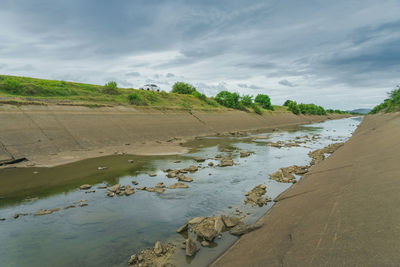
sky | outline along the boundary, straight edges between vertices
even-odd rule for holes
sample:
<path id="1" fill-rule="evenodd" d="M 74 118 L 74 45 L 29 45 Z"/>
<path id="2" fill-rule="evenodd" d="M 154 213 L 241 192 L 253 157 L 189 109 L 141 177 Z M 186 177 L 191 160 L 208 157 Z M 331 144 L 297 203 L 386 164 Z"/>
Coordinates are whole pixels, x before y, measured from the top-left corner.
<path id="1" fill-rule="evenodd" d="M 221 90 L 253 95 L 268 94 L 274 104 L 281 104 L 287 99 L 305 103 L 314 103 L 329 108 L 349 109 L 373 107 L 387 97 L 387 92 L 395 88 L 400 82 L 400 0 L 337 0 L 333 1 L 319 0 L 253 0 L 249 1 L 227 0 L 190 0 L 185 1 L 169 0 L 112 0 L 67 0 L 0 0 L 0 74 L 101 84 L 114 80 L 121 87 L 138 88 L 148 83 L 155 83 L 168 92 L 177 80 L 193 84 L 201 92 L 213 97 Z"/>

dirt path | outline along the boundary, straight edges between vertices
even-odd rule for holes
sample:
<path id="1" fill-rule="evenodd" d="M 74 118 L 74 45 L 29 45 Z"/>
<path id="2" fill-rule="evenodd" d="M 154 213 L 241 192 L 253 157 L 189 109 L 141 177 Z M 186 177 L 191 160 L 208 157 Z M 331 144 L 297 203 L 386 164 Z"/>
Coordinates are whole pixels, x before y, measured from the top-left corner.
<path id="1" fill-rule="evenodd" d="M 351 139 L 330 157 L 312 169 L 301 181 L 279 196 L 275 205 L 261 220 L 264 224 L 262 228 L 244 236 L 210 266 L 398 266 L 400 262 L 400 205 L 400 113 L 386 115 L 367 116 Z"/>
<path id="2" fill-rule="evenodd" d="M 58 105 L 40 106 L 28 106 L 0 105 L 0 161 L 8 157 L 21 158 L 26 157 L 29 161 L 18 165 L 54 166 L 90 158 L 121 153 L 147 155 L 174 154 L 185 153 L 185 149 L 179 145 L 187 139 L 202 135 L 209 135 L 226 132 L 279 127 L 298 124 L 302 124 L 327 120 L 328 116 L 297 116 L 288 112 L 259 115 L 240 111 L 208 112 L 190 111 L 178 111 L 142 110 L 126 107 L 110 107 L 92 108 L 77 106 L 62 106 Z M 331 118 L 344 117 L 339 115 L 330 115 Z"/>

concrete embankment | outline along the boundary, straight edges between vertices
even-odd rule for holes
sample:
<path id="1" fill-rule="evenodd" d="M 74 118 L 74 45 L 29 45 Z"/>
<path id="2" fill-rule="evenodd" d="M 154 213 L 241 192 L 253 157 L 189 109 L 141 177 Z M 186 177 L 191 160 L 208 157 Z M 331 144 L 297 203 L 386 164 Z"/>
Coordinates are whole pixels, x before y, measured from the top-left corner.
<path id="1" fill-rule="evenodd" d="M 12 158 L 20 158 L 25 157 L 29 159 L 30 164 L 34 163 L 38 166 L 52 166 L 89 158 L 112 154 L 116 152 L 132 154 L 158 154 L 181 153 L 186 150 L 178 145 L 184 139 L 202 135 L 208 135 L 225 132 L 269 128 L 323 121 L 328 116 L 297 116 L 288 112 L 260 115 L 238 111 L 213 112 L 142 110 L 124 107 L 90 108 L 86 107 L 53 105 L 45 106 L 26 106 L 0 105 L 0 161 Z"/>
<path id="2" fill-rule="evenodd" d="M 400 217 L 400 163 L 400 113 L 367 116 L 349 141 L 326 160 L 315 166 L 300 181 L 278 197 L 275 204 L 260 221 L 265 224 L 261 229 L 243 236 L 229 249 L 214 262 L 211 266 L 398 266 L 400 262 L 400 229 L 399 225 Z"/>

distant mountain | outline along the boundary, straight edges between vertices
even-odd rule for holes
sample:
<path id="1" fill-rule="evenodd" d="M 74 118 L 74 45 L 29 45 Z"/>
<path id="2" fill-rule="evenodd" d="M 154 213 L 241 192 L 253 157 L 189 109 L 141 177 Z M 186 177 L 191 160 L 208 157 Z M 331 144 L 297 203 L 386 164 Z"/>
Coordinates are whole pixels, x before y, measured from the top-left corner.
<path id="1" fill-rule="evenodd" d="M 367 114 L 372 110 L 370 109 L 355 109 L 353 110 L 349 110 L 346 112 L 355 113 Z"/>

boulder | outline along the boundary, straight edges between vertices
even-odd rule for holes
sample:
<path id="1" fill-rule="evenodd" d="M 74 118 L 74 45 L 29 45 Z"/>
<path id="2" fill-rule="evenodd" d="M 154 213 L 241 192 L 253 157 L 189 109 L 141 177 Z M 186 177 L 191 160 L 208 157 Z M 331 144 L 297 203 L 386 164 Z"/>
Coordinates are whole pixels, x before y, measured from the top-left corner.
<path id="1" fill-rule="evenodd" d="M 210 246 L 210 243 L 208 241 L 204 240 L 201 242 L 201 246 L 206 247 Z"/>
<path id="2" fill-rule="evenodd" d="M 164 249 L 160 241 L 157 241 L 155 244 L 154 248 L 154 252 L 157 256 L 161 256 L 164 252 Z"/>
<path id="3" fill-rule="evenodd" d="M 223 231 L 225 226 L 223 221 L 221 217 L 222 216 L 218 216 L 215 220 L 214 228 L 219 235 L 222 231 Z"/>
<path id="4" fill-rule="evenodd" d="M 230 233 L 233 235 L 239 236 L 250 232 L 255 230 L 261 228 L 263 224 L 261 223 L 249 224 L 245 224 L 241 222 L 232 228 L 230 229 Z"/>
<path id="5" fill-rule="evenodd" d="M 208 165 L 209 166 L 211 167 L 215 165 L 214 164 L 213 162 L 209 162 Z"/>
<path id="6" fill-rule="evenodd" d="M 168 185 L 168 189 L 184 188 L 188 188 L 189 186 L 184 183 L 180 182 L 178 182 L 176 183 L 169 186 Z"/>
<path id="7" fill-rule="evenodd" d="M 186 221 L 186 223 L 182 225 L 182 226 L 178 228 L 176 232 L 179 233 L 181 233 L 187 230 L 188 228 L 188 224 Z"/>
<path id="8" fill-rule="evenodd" d="M 179 181 L 190 182 L 194 181 L 193 180 L 193 178 L 185 176 L 186 175 L 180 174 L 177 176 Z"/>
<path id="9" fill-rule="evenodd" d="M 248 152 L 243 152 L 245 151 L 241 152 L 240 151 L 240 156 L 241 158 L 246 157 L 247 157 L 251 154 Z"/>
<path id="10" fill-rule="evenodd" d="M 214 228 L 210 228 L 206 226 L 204 227 L 197 227 L 196 232 L 196 233 L 199 237 L 204 239 L 205 240 L 209 241 L 213 241 L 214 239 L 218 234 L 218 233 Z"/>
<path id="11" fill-rule="evenodd" d="M 112 186 L 107 189 L 111 192 L 115 192 L 114 193 L 120 189 L 121 185 L 120 184 L 116 184 Z"/>
<path id="12" fill-rule="evenodd" d="M 53 213 L 53 211 L 44 209 L 40 209 L 40 210 L 35 212 L 34 215 L 34 216 L 38 216 L 47 215 Z"/>
<path id="13" fill-rule="evenodd" d="M 223 167 L 229 166 L 233 166 L 234 163 L 232 159 L 230 158 L 223 158 L 219 164 L 218 166 Z"/>
<path id="14" fill-rule="evenodd" d="M 165 188 L 166 187 L 163 182 L 159 182 L 156 186 L 158 188 Z"/>
<path id="15" fill-rule="evenodd" d="M 186 170 L 190 172 L 194 172 L 198 171 L 198 167 L 192 165 L 190 166 L 186 169 Z"/>
<path id="16" fill-rule="evenodd" d="M 150 173 L 149 175 L 150 177 L 154 177 L 158 175 L 155 173 Z"/>
<path id="17" fill-rule="evenodd" d="M 280 168 L 279 170 L 274 173 L 270 174 L 270 178 L 279 182 L 284 183 L 295 183 L 296 181 L 296 180 L 292 173 L 288 169 L 284 168 Z"/>
<path id="18" fill-rule="evenodd" d="M 201 223 L 205 218 L 206 220 L 206 217 L 195 217 L 191 219 L 187 222 L 190 224 L 197 224 Z"/>
<path id="19" fill-rule="evenodd" d="M 252 189 L 252 190 L 246 193 L 246 198 L 245 203 L 248 204 L 252 204 L 257 205 L 261 207 L 268 202 L 272 201 L 271 200 L 269 197 L 265 197 L 265 199 L 263 196 L 266 192 L 266 186 L 262 184 L 260 184 Z"/>
<path id="20" fill-rule="evenodd" d="M 221 216 L 222 219 L 226 227 L 230 228 L 235 226 L 241 222 L 240 218 L 239 217 L 227 216 L 223 216 L 225 215 Z"/>
<path id="21" fill-rule="evenodd" d="M 176 170 L 172 170 L 174 171 L 170 171 L 167 173 L 167 177 L 170 178 L 175 178 L 177 175 L 178 171 Z"/>
<path id="22" fill-rule="evenodd" d="M 185 247 L 186 256 L 189 256 L 190 257 L 195 255 L 198 250 L 198 248 L 196 242 L 189 238 L 189 239 L 186 240 L 186 249 Z"/>
<path id="23" fill-rule="evenodd" d="M 85 185 L 81 185 L 80 188 L 82 190 L 87 190 L 91 188 L 92 186 L 88 184 L 83 184 Z"/>
<path id="24" fill-rule="evenodd" d="M 193 159 L 197 162 L 203 162 L 206 160 L 204 158 L 196 157 Z"/>

